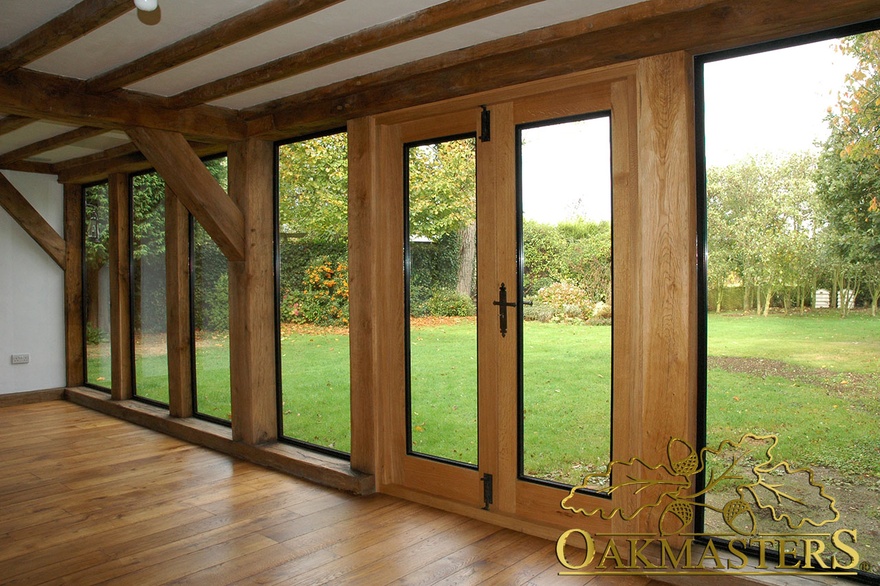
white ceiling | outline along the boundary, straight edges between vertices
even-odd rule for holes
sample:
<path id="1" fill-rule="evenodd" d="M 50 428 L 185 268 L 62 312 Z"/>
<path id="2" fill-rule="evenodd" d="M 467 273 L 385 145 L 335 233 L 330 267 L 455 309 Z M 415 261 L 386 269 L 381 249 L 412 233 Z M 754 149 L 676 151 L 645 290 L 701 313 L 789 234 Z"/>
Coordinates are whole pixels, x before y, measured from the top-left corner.
<path id="1" fill-rule="evenodd" d="M 635 0 L 544 0 L 536 3 L 303 73 L 209 102 L 214 105 L 235 109 L 246 108 L 390 67 L 546 26 L 589 16 L 635 3 Z M 389 22 L 442 2 L 438 0 L 345 0 L 337 4 L 126 86 L 128 90 L 166 97 L 373 26 Z M 62 47 L 28 64 L 25 68 L 59 76 L 85 80 L 118 67 L 268 1 L 242 0 L 159 0 L 159 13 L 146 14 L 132 10 Z M 0 47 L 4 47 L 77 4 L 77 0 L 0 0 Z M 124 133 L 114 133 L 36 155 L 27 160 L 55 162 L 96 152 L 125 142 Z M 62 125 L 39 122 L 0 136 L 0 155 L 37 141 L 71 130 Z"/>

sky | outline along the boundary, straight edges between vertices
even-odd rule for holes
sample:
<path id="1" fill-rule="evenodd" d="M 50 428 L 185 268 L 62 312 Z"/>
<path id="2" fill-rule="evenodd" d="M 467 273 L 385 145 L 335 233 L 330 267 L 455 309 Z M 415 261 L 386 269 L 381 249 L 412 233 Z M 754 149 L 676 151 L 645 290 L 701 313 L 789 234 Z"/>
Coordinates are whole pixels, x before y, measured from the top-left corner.
<path id="1" fill-rule="evenodd" d="M 834 41 L 831 40 L 706 63 L 704 71 L 706 146 L 706 166 L 726 166 L 753 154 L 772 153 L 783 154 L 818 148 L 814 144 L 828 137 L 828 126 L 824 119 L 830 106 L 836 103 L 838 91 L 843 85 L 845 75 L 855 69 L 855 61 L 834 51 Z M 594 221 L 610 219 L 610 175 L 607 121 L 600 119 L 531 129 L 524 134 L 523 157 L 523 209 L 525 218 L 551 224 L 577 216 Z"/>
<path id="2" fill-rule="evenodd" d="M 592 221 L 609 220 L 611 213 L 610 137 L 610 120 L 606 115 L 598 118 L 524 129 L 522 134 L 523 204 L 523 214 L 525 219 L 551 224 L 574 217 L 582 217 Z"/>
<path id="3" fill-rule="evenodd" d="M 830 106 L 836 103 L 838 90 L 843 86 L 844 76 L 855 68 L 855 60 L 835 52 L 833 40 L 708 63 L 705 68 L 706 163 L 708 167 L 729 165 L 752 154 L 769 153 L 790 153 L 811 149 L 816 141 L 828 138 L 828 128 L 824 120 Z"/>

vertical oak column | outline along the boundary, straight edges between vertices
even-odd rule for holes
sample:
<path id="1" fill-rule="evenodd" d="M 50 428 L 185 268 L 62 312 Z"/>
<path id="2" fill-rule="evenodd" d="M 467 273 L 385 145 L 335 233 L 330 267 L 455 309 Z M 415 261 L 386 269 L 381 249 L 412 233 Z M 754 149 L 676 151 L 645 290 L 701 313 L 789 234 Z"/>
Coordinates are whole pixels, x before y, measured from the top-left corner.
<path id="1" fill-rule="evenodd" d="M 642 342 L 641 365 L 643 380 L 640 403 L 633 406 L 638 411 L 631 414 L 642 422 L 638 454 L 651 463 L 666 461 L 666 446 L 671 437 L 681 438 L 694 445 L 696 440 L 697 370 L 697 269 L 693 80 L 692 56 L 681 52 L 643 59 L 639 63 L 638 82 L 639 100 L 638 105 L 639 216 L 641 232 L 639 273 L 637 277 Z M 644 528 L 656 527 L 656 519 L 644 514 Z"/>
<path id="2" fill-rule="evenodd" d="M 363 118 L 348 122 L 348 167 L 349 171 L 348 200 L 350 314 L 351 428 L 351 469 L 367 473 L 375 473 L 378 450 L 376 429 L 377 425 L 374 398 L 373 338 L 374 334 L 373 297 L 375 286 L 373 275 L 375 249 L 373 241 L 373 230 L 375 203 L 379 193 L 377 164 L 377 128 L 373 118 Z"/>
<path id="3" fill-rule="evenodd" d="M 166 212 L 166 287 L 167 309 L 167 351 L 169 380 L 169 409 L 171 417 L 190 417 L 193 413 L 192 362 L 189 251 L 189 216 L 187 210 L 170 188 L 166 188 L 165 208 Z"/>
<path id="4" fill-rule="evenodd" d="M 268 141 L 250 139 L 231 145 L 228 152 L 229 194 L 242 212 L 244 223 L 244 261 L 229 261 L 231 403 L 233 439 L 249 444 L 263 443 L 277 438 L 277 413 L 275 339 L 274 257 L 273 245 L 274 225 L 274 144 Z"/>
<path id="5" fill-rule="evenodd" d="M 108 176 L 109 191 L 110 237 L 109 235 L 111 321 L 110 325 L 111 349 L 111 396 L 113 400 L 123 400 L 132 398 L 132 372 L 130 290 L 130 250 L 131 234 L 129 183 L 127 174 L 118 173 Z"/>
<path id="6" fill-rule="evenodd" d="M 83 189 L 81 185 L 73 184 L 64 184 L 64 235 L 66 246 L 64 269 L 65 273 L 65 336 L 66 358 L 66 386 L 81 386 L 84 382 L 84 344 L 83 269 Z"/>

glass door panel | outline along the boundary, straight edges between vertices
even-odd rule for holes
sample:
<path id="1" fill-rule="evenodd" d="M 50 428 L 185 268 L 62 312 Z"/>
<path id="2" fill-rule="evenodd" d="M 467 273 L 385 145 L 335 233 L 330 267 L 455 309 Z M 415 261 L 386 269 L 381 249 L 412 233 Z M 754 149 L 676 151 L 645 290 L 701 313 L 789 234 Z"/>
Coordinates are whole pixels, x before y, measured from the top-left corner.
<path id="1" fill-rule="evenodd" d="M 87 384 L 109 391 L 111 387 L 110 300 L 110 280 L 108 244 L 109 236 L 109 203 L 108 186 L 106 182 L 86 187 L 84 191 L 85 208 L 84 213 L 84 311 L 86 338 L 85 354 L 86 358 L 86 374 L 85 379 Z"/>
<path id="2" fill-rule="evenodd" d="M 470 466 L 477 466 L 477 354 L 476 295 L 476 138 L 471 135 L 406 145 L 405 189 L 406 193 L 405 225 L 407 332 L 407 452 Z"/>
<path id="3" fill-rule="evenodd" d="M 611 454 L 611 322 L 612 318 L 611 247 L 611 161 L 610 114 L 575 119 L 569 118 L 517 126 L 518 180 L 521 217 L 521 293 L 526 305 L 520 304 L 521 359 L 520 476 L 569 485 L 579 484 L 587 473 L 602 471 Z"/>
<path id="4" fill-rule="evenodd" d="M 194 383 L 194 410 L 197 415 L 224 422 L 231 422 L 231 384 L 229 366 L 229 311 L 228 288 L 228 263 L 219 248 L 200 224 L 192 217 L 191 282 L 193 303 Z"/>
<path id="5" fill-rule="evenodd" d="M 278 174 L 278 248 L 280 401 L 279 406 L 280 433 L 283 438 L 338 453 L 351 451 L 350 366 L 349 339 L 348 210 L 347 133 L 335 133 L 280 145 L 277 150 Z"/>
<path id="6" fill-rule="evenodd" d="M 168 374 L 166 298 L 165 231 L 165 184 L 156 172 L 131 177 L 132 217 L 132 325 L 134 332 L 134 394 L 138 397 L 167 405 L 169 401 Z"/>

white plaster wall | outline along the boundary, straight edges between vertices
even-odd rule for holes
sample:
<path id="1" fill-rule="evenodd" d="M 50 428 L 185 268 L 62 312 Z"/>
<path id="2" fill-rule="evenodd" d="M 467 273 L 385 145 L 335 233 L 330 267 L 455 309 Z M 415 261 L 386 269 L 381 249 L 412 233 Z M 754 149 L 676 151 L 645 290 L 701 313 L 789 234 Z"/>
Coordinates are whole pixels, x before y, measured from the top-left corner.
<path id="1" fill-rule="evenodd" d="M 64 302 L 64 272 L 10 216 L 0 207 L 0 394 L 62 387 L 65 383 Z M 1 171 L 6 177 L 59 234 L 63 234 L 63 189 L 54 176 L 6 171 Z M 30 364 L 11 365 L 11 354 L 30 354 Z"/>

